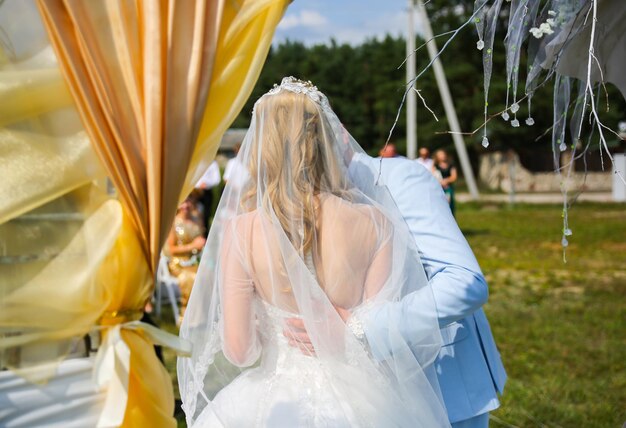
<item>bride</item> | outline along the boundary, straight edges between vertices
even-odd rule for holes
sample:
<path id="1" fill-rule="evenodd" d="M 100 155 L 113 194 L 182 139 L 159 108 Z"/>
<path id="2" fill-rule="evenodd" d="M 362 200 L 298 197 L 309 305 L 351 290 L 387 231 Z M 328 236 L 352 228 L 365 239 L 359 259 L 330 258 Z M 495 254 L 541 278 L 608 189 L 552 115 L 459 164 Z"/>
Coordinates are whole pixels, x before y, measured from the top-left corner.
<path id="1" fill-rule="evenodd" d="M 195 427 L 426 427 L 449 426 L 432 365 L 441 343 L 434 301 L 413 240 L 385 187 L 377 182 L 378 172 L 357 162 L 363 151 L 342 126 L 326 99 L 311 83 L 287 77 L 255 103 L 251 125 L 237 157 L 247 169 L 245 186 L 226 188 L 208 238 L 180 334 L 193 343 L 193 357 L 178 359 L 178 381 L 188 424 Z M 423 294 L 424 307 L 419 320 L 421 334 L 407 343 L 401 332 L 390 328 L 381 343 L 366 343 L 359 314 L 418 290 Z M 290 345 L 284 334 L 287 318 L 300 318 L 314 346 L 307 355 Z"/>

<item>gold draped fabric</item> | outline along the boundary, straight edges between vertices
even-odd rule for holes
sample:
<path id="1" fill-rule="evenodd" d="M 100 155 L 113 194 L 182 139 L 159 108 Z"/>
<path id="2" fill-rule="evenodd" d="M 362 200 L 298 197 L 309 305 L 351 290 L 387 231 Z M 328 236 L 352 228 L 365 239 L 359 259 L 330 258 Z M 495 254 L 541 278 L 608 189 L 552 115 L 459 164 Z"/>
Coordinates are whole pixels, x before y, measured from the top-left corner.
<path id="1" fill-rule="evenodd" d="M 0 25 L 12 43 L 3 43 L 0 55 L 0 201 L 0 360 L 3 365 L 22 368 L 61 359 L 75 338 L 87 333 L 97 322 L 110 327 L 136 319 L 151 294 L 156 261 L 179 202 L 213 158 L 222 135 L 243 106 L 258 77 L 276 27 L 286 7 L 287 0 L 201 1 L 129 1 L 37 0 L 40 17 L 33 15 L 24 1 L 1 4 Z M 121 328 L 120 334 L 131 355 L 123 426 L 174 426 L 172 381 L 155 356 L 147 334 L 140 328 Z M 105 175 L 114 183 L 118 199 L 106 188 Z M 41 19 L 46 32 L 28 29 L 41 26 Z M 55 53 L 47 46 L 46 33 Z M 27 50 L 24 39 L 33 41 Z"/>
<path id="2" fill-rule="evenodd" d="M 92 144 L 116 187 L 138 233 L 148 266 L 152 271 L 162 243 L 162 230 L 169 229 L 185 172 L 194 146 L 200 114 L 204 110 L 217 39 L 216 31 L 221 17 L 219 2 L 178 2 L 156 1 L 134 2 L 99 2 L 41 0 L 39 4 L 46 28 Z"/>

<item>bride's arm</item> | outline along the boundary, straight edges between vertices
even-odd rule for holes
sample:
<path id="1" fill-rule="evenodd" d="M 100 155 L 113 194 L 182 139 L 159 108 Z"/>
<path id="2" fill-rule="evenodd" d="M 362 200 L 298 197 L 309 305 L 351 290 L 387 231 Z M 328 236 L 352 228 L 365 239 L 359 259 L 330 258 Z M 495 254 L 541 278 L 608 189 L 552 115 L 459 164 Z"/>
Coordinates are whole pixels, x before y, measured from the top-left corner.
<path id="1" fill-rule="evenodd" d="M 242 235 L 237 232 L 237 227 L 229 225 L 225 229 L 222 246 L 221 257 L 222 274 L 221 287 L 223 311 L 223 352 L 227 359 L 233 364 L 240 367 L 245 367 L 254 364 L 261 354 L 261 346 L 256 328 L 256 319 L 253 302 L 254 294 L 254 285 L 251 277 L 245 268 L 243 258 L 246 254 L 241 250 Z"/>

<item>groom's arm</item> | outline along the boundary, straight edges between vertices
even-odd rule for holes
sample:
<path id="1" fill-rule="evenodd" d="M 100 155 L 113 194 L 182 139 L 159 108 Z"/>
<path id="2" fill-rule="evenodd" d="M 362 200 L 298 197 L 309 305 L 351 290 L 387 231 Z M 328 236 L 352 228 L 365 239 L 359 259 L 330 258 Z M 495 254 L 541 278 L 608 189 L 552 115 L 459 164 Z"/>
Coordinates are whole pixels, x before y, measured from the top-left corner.
<path id="1" fill-rule="evenodd" d="M 437 307 L 439 322 L 442 327 L 469 315 L 485 304 L 488 298 L 488 287 L 474 255 L 452 215 L 446 198 L 439 183 L 425 168 L 414 162 L 407 161 L 399 163 L 390 173 L 387 185 L 418 247 L 421 259 L 434 294 Z M 407 295 L 401 303 L 406 306 L 419 306 L 418 296 Z"/>
<path id="2" fill-rule="evenodd" d="M 401 301 L 384 304 L 359 317 L 359 322 L 376 358 L 383 359 L 394 349 L 389 339 L 399 332 L 408 343 L 417 345 L 424 337 L 428 337 L 429 315 L 422 310 L 434 296 L 440 328 L 469 315 L 486 303 L 488 296 L 488 287 L 477 262 L 450 211 L 448 203 L 439 183 L 425 168 L 414 162 L 398 159 L 390 161 L 384 160 L 382 166 L 386 184 L 419 249 L 421 260 L 431 287 L 423 288 L 404 297 Z M 356 181 L 367 179 L 364 169 L 377 170 L 379 160 L 360 156 L 354 159 L 350 168 Z"/>
<path id="3" fill-rule="evenodd" d="M 253 281 L 244 265 L 245 253 L 241 247 L 243 243 L 248 242 L 249 237 L 240 230 L 249 230 L 246 224 L 250 218 L 240 219 L 241 223 L 233 221 L 228 222 L 224 230 L 219 260 L 222 264 L 218 285 L 222 302 L 222 350 L 226 358 L 234 365 L 240 367 L 247 367 L 253 364 L 260 356 L 262 347 L 256 328 L 256 316 L 253 303 L 255 294 Z"/>
<path id="4" fill-rule="evenodd" d="M 382 360 L 394 351 L 389 339 L 399 333 L 409 345 L 422 341 L 432 333 L 430 322 L 432 314 L 423 312 L 424 302 L 429 302 L 434 296 L 440 328 L 469 315 L 486 303 L 488 296 L 487 284 L 476 260 L 451 213 L 447 200 L 438 181 L 424 167 L 413 161 L 396 159 L 384 159 L 382 163 L 384 183 L 388 189 L 417 244 L 422 262 L 431 287 L 424 287 L 406 296 L 398 302 L 390 302 L 371 309 L 366 313 L 356 315 L 355 321 L 349 324 L 358 338 L 364 334 L 371 347 L 371 351 L 377 359 Z M 358 188 L 364 186 L 373 191 L 381 161 L 357 152 L 352 158 L 348 166 L 351 179 Z M 286 328 L 284 335 L 293 341 L 292 346 L 299 347 L 305 353 L 311 353 L 312 345 L 304 327 L 298 320 L 287 320 L 288 324 L 299 332 L 295 333 Z"/>
<path id="5" fill-rule="evenodd" d="M 414 161 L 396 159 L 384 159 L 382 164 L 384 181 L 411 233 L 420 251 L 420 256 L 436 300 L 439 322 L 442 327 L 467 316 L 477 310 L 487 301 L 488 291 L 486 282 L 474 256 L 451 213 L 447 201 L 440 185 L 430 172 Z M 350 173 L 354 181 L 358 186 L 373 180 L 380 165 L 380 159 L 374 159 L 359 153 L 354 157 L 350 166 Z M 409 321 L 414 308 L 419 309 L 420 294 L 407 295 L 401 302 L 391 305 L 382 313 L 404 313 Z"/>

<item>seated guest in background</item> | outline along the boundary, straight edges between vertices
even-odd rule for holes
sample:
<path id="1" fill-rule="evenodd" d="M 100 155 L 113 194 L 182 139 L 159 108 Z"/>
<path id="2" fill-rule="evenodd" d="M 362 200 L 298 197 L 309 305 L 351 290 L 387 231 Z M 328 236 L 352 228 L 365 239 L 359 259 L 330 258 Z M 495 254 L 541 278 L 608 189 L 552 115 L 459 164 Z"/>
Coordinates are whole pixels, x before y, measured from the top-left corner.
<path id="1" fill-rule="evenodd" d="M 221 183 L 221 177 L 218 162 L 213 161 L 195 186 L 195 188 L 198 192 L 198 198 L 202 206 L 203 225 L 208 231 L 210 217 L 211 217 L 213 202 L 213 189 Z"/>
<path id="2" fill-rule="evenodd" d="M 447 153 L 442 149 L 435 151 L 432 172 L 440 182 L 450 206 L 453 216 L 455 213 L 455 208 L 454 185 L 457 179 L 457 171 L 455 166 L 449 161 Z"/>
<path id="3" fill-rule="evenodd" d="M 430 156 L 430 152 L 428 148 L 424 147 L 423 147 L 419 149 L 419 157 L 416 159 L 417 163 L 421 164 L 423 166 L 429 171 L 431 171 L 433 167 L 433 160 Z"/>
<path id="4" fill-rule="evenodd" d="M 199 261 L 200 259 L 199 254 L 202 250 L 205 243 L 205 239 L 204 235 L 205 231 L 200 215 L 196 208 L 194 199 L 189 197 L 178 207 L 173 227 L 169 234 L 166 247 L 169 258 L 170 257 L 168 266 L 170 271 L 178 280 L 181 293 L 181 319 L 186 308 L 195 278 Z"/>

